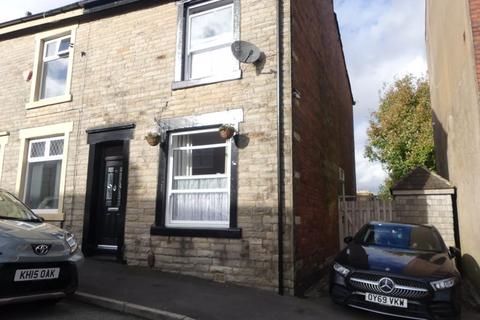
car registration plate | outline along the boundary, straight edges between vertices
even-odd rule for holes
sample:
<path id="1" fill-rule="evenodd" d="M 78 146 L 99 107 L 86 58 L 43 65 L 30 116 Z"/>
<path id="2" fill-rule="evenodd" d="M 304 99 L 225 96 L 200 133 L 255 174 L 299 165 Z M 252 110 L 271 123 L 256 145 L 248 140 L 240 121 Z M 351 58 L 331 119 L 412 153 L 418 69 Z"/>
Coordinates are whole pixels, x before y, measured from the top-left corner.
<path id="1" fill-rule="evenodd" d="M 391 297 L 380 295 L 370 293 L 366 293 L 365 295 L 365 299 L 366 301 L 388 306 L 403 308 L 408 308 L 408 300 L 406 299 Z"/>
<path id="2" fill-rule="evenodd" d="M 37 269 L 20 269 L 16 270 L 14 278 L 14 282 L 27 281 L 44 280 L 55 279 L 59 278 L 60 268 L 41 268 Z"/>

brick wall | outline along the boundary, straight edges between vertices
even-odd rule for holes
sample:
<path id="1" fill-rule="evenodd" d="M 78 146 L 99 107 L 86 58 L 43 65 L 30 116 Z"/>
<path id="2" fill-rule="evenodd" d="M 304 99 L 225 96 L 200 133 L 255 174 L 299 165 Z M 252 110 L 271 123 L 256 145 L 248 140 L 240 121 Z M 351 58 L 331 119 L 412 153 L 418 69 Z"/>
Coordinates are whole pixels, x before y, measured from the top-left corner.
<path id="1" fill-rule="evenodd" d="M 312 280 L 338 250 L 338 221 L 337 200 L 341 190 L 338 172 L 340 167 L 344 169 L 346 174 L 346 194 L 355 194 L 355 176 L 352 101 L 349 83 L 332 1 L 292 1 L 292 41 L 293 45 L 292 60 L 292 90 L 297 92 L 293 99 L 293 164 L 294 176 L 295 256 L 296 291 L 299 295 L 310 284 Z"/>
<path id="2" fill-rule="evenodd" d="M 277 230 L 276 117 L 276 78 L 275 0 L 241 0 L 241 38 L 256 44 L 266 55 L 265 64 L 260 69 L 252 65 L 242 65 L 243 79 L 175 91 L 170 90 L 174 75 L 177 15 L 175 3 L 170 0 L 144 10 L 103 15 L 101 19 L 95 20 L 82 19 L 77 31 L 71 92 L 74 99 L 70 102 L 26 110 L 31 84 L 23 80 L 22 72 L 33 68 L 35 35 L 28 32 L 0 42 L 1 75 L 0 84 L 0 131 L 10 131 L 10 137 L 6 150 L 1 186 L 14 192 L 18 167 L 19 145 L 18 130 L 69 121 L 74 121 L 68 152 L 64 210 L 66 215 L 64 227 L 82 236 L 89 146 L 85 129 L 127 122 L 136 122 L 135 136 L 130 145 L 130 155 L 125 235 L 125 257 L 129 265 L 147 265 L 147 252 L 155 252 L 157 269 L 273 290 L 277 289 Z M 143 137 L 152 124 L 154 117 L 167 118 L 227 110 L 243 107 L 245 121 L 240 126 L 240 131 L 249 137 L 249 146 L 239 151 L 238 204 L 238 226 L 243 229 L 243 240 L 178 237 L 150 236 L 150 228 L 155 219 L 155 201 L 157 185 L 159 150 L 147 145 Z M 286 185 L 285 284 L 288 293 L 293 289 L 291 219 L 291 145 L 286 143 Z M 291 136 L 290 101 L 285 102 L 285 117 L 286 140 Z M 289 32 L 289 3 L 284 6 L 285 32 Z M 284 42 L 285 56 L 290 57 L 290 42 L 287 36 Z M 284 59 L 285 75 L 290 76 L 289 59 Z M 285 96 L 290 97 L 290 83 L 285 81 Z"/>

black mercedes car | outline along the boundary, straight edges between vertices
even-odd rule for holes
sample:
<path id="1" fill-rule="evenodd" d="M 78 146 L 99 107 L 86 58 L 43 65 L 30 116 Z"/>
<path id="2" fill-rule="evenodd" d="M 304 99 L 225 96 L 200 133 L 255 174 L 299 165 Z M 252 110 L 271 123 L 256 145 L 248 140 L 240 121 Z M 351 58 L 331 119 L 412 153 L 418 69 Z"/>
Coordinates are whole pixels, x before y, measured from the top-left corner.
<path id="1" fill-rule="evenodd" d="M 355 236 L 344 238 L 348 246 L 337 255 L 332 268 L 330 279 L 330 296 L 335 303 L 385 315 L 414 319 L 454 319 L 460 314 L 460 286 L 461 278 L 454 259 L 460 252 L 455 247 L 447 248 L 436 227 L 410 224 L 372 222 L 362 227 Z"/>

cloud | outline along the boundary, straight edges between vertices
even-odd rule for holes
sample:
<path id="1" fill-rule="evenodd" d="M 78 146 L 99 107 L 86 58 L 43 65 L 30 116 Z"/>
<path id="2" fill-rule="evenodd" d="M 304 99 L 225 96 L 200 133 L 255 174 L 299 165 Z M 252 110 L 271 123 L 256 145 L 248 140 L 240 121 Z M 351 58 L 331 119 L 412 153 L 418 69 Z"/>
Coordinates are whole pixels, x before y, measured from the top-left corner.
<path id="1" fill-rule="evenodd" d="M 19 18 L 24 17 L 26 12 L 29 11 L 34 14 L 42 12 L 76 2 L 78 1 L 73 0 L 47 0 L 49 1 L 41 0 L 2 0 L 0 3 L 0 22 L 10 21 Z"/>
<path id="2" fill-rule="evenodd" d="M 367 131 L 370 114 L 378 108 L 380 94 L 385 83 L 391 83 L 394 79 L 409 73 L 419 76 L 425 76 L 427 68 L 425 53 L 424 26 L 424 1 L 412 0 L 378 0 L 374 1 L 366 0 L 334 0 L 335 10 L 338 17 L 343 44 L 354 97 L 357 103 L 354 108 L 357 185 L 358 190 L 378 191 L 378 186 L 383 183 L 386 174 L 379 163 L 372 163 L 364 157 L 364 149 L 367 142 Z"/>

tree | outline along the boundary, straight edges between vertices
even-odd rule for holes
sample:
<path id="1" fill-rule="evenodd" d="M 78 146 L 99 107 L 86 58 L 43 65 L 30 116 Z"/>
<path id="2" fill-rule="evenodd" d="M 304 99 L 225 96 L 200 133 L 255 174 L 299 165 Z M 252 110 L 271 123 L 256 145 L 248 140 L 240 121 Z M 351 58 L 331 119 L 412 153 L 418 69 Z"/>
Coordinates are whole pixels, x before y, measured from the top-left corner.
<path id="1" fill-rule="evenodd" d="M 435 170 L 435 160 L 433 136 L 432 115 L 428 80 L 424 78 L 416 78 L 411 75 L 396 80 L 392 85 L 384 87 L 383 92 L 380 97 L 380 103 L 378 111 L 371 113 L 370 125 L 367 132 L 368 138 L 368 143 L 365 149 L 365 156 L 371 161 L 379 161 L 390 175 L 381 188 L 381 193 L 386 193 L 392 185 L 418 166 L 423 165 L 431 170 Z"/>

